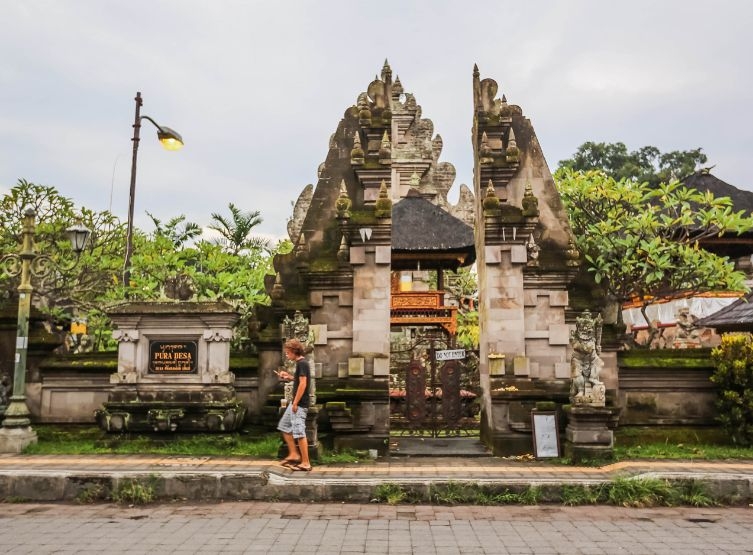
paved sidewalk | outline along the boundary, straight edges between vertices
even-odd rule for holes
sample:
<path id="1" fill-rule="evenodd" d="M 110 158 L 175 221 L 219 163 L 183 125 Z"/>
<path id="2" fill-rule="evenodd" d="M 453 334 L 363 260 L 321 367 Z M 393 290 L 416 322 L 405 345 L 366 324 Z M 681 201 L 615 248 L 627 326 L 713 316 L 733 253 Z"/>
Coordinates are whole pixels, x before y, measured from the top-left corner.
<path id="1" fill-rule="evenodd" d="M 681 555 L 735 553 L 749 553 L 753 540 L 753 511 L 749 508 L 688 508 L 628 509 L 620 507 L 572 507 L 538 506 L 511 507 L 435 506 L 399 506 L 341 503 L 226 502 L 222 503 L 173 503 L 130 508 L 117 505 L 16 504 L 0 506 L 0 524 L 9 532 L 0 536 L 0 553 L 45 554 L 101 553 L 134 555 L 155 553 L 190 554 L 230 553 L 320 554 L 449 555 L 472 554 L 656 554 Z"/>
<path id="2" fill-rule="evenodd" d="M 129 455 L 75 456 L 0 455 L 0 499 L 12 498 L 35 501 L 72 500 L 92 483 L 102 484 L 112 490 L 124 479 L 159 479 L 157 493 L 163 497 L 190 499 L 239 499 L 338 500 L 366 502 L 373 498 L 373 490 L 378 484 L 391 483 L 418 488 L 452 482 L 514 487 L 537 486 L 554 488 L 566 485 L 591 485 L 609 482 L 618 477 L 657 478 L 702 482 L 718 497 L 730 498 L 741 504 L 753 501 L 753 461 L 625 461 L 598 467 L 569 466 L 538 461 L 515 461 L 494 457 L 458 458 L 405 457 L 381 459 L 373 462 L 315 466 L 312 472 L 295 472 L 274 461 L 235 457 L 138 456 Z"/>

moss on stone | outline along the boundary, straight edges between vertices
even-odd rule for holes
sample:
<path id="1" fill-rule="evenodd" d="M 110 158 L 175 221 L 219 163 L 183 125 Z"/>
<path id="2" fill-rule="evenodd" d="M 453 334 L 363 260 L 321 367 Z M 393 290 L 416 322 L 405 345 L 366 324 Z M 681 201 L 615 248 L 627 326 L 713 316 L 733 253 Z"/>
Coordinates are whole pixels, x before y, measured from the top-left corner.
<path id="1" fill-rule="evenodd" d="M 523 214 L 521 209 L 515 206 L 505 204 L 500 205 L 500 218 L 503 223 L 522 223 L 524 220 Z"/>
<path id="2" fill-rule="evenodd" d="M 711 350 L 707 348 L 701 349 L 659 349 L 651 350 L 635 349 L 618 353 L 618 363 L 621 367 L 630 368 L 702 368 L 713 367 L 710 354 Z"/>

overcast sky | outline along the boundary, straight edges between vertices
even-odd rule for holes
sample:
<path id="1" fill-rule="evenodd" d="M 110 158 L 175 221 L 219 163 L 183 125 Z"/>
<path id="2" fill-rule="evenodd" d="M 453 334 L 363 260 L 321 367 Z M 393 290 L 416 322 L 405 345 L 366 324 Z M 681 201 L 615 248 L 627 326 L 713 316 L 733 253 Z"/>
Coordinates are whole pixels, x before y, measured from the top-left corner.
<path id="1" fill-rule="evenodd" d="M 445 141 L 442 158 L 458 168 L 451 199 L 462 183 L 471 184 L 472 67 L 477 62 L 482 78 L 493 77 L 510 103 L 519 105 L 531 120 L 552 171 L 585 141 L 625 142 L 630 150 L 652 144 L 664 151 L 703 148 L 718 177 L 742 189 L 752 190 L 753 114 L 753 1 L 734 1 L 583 1 L 543 2 L 408 0 L 355 1 L 99 0 L 0 0 L 0 194 L 22 178 L 52 187 L 90 209 L 111 210 L 125 221 L 127 211 L 135 92 L 143 92 L 143 113 L 182 133 L 186 146 L 179 152 L 163 151 L 151 125 L 145 122 L 139 151 L 135 221 L 140 228 L 151 229 L 145 210 L 167 218 L 181 214 L 204 226 L 213 212 L 226 213 L 229 201 L 246 210 L 259 210 L 264 220 L 258 231 L 282 238 L 295 199 L 306 184 L 315 182 L 317 168 L 326 156 L 328 141 L 343 114 L 380 70 L 385 58 Z"/>

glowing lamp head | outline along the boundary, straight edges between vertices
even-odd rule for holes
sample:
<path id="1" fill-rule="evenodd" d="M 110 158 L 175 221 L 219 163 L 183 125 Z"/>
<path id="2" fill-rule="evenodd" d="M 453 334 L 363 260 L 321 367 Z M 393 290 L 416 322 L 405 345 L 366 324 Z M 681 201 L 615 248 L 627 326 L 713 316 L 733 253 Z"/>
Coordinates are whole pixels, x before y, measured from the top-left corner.
<path id="1" fill-rule="evenodd" d="M 177 132 L 170 128 L 165 126 L 159 126 L 158 131 L 158 138 L 163 147 L 167 150 L 178 150 L 184 146 L 184 144 L 181 135 Z"/>

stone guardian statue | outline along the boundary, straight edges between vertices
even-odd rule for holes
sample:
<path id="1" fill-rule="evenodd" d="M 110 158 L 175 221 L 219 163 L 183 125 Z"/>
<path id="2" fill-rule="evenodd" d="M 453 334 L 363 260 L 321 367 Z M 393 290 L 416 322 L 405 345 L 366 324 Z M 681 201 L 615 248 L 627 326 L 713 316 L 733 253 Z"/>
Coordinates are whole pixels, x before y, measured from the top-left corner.
<path id="1" fill-rule="evenodd" d="M 571 366 L 571 372 L 572 382 L 570 394 L 570 400 L 573 405 L 584 405 L 598 407 L 605 407 L 605 387 L 599 376 L 604 363 L 600 357 L 601 349 L 601 341 L 602 319 L 599 314 L 594 318 L 587 309 L 583 314 L 576 319 L 576 326 L 570 335 L 570 344 L 572 349 Z"/>

